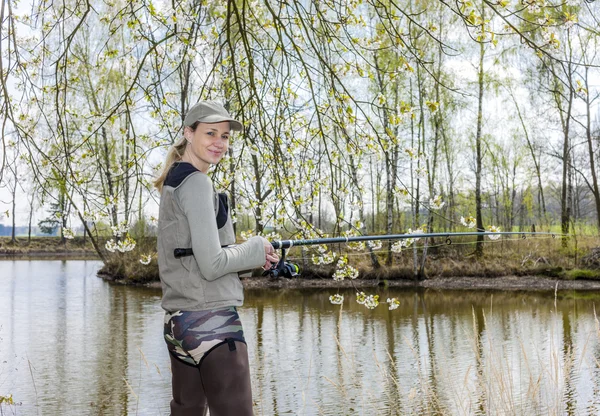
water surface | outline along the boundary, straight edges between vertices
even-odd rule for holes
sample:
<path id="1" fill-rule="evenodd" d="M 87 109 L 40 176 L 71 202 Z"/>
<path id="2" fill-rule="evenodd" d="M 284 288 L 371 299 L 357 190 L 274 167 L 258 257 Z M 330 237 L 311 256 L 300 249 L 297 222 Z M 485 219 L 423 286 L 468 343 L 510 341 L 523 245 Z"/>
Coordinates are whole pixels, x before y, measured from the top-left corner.
<path id="1" fill-rule="evenodd" d="M 380 298 L 398 297 L 402 305 L 392 312 L 383 304 L 372 311 L 356 303 L 353 290 L 340 292 L 346 297 L 343 306 L 331 305 L 328 298 L 336 290 L 247 290 L 245 305 L 240 311 L 249 347 L 256 415 L 300 415 L 511 414 L 597 414 L 600 407 L 600 337 L 594 309 L 600 298 L 598 293 L 541 293 L 410 290 L 377 288 Z M 109 284 L 96 277 L 99 261 L 0 261 L 0 396 L 12 395 L 18 405 L 1 407 L 5 414 L 32 415 L 168 415 L 170 395 L 169 359 L 162 337 L 162 314 L 159 290 Z"/>

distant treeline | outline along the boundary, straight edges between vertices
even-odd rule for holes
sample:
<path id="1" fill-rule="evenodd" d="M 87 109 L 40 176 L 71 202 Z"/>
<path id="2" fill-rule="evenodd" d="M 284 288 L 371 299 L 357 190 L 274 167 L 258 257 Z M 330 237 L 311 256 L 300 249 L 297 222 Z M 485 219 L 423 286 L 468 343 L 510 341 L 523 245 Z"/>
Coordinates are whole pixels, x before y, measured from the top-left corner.
<path id="1" fill-rule="evenodd" d="M 52 232 L 48 234 L 43 233 L 37 226 L 31 228 L 31 236 L 57 236 L 59 232 L 59 227 L 55 228 Z M 29 226 L 16 226 L 15 229 L 15 235 L 20 236 L 26 235 L 25 236 L 29 235 Z M 11 236 L 13 228 L 12 226 L 6 226 L 0 223 L 0 236 Z"/>

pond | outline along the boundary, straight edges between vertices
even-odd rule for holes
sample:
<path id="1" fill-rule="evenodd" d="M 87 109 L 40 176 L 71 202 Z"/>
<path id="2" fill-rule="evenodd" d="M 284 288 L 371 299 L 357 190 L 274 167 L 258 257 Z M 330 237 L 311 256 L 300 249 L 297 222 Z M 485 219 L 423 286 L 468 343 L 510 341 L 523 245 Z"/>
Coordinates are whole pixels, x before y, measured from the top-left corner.
<path id="1" fill-rule="evenodd" d="M 364 291 L 379 294 L 381 300 L 396 296 L 400 301 L 399 308 L 391 312 L 383 302 L 374 311 L 356 303 L 354 290 L 340 291 L 346 298 L 341 306 L 330 304 L 328 297 L 337 290 L 246 290 L 246 304 L 240 311 L 248 342 L 256 415 L 311 415 L 502 414 L 521 415 L 544 414 L 598 414 L 600 410 L 600 332 L 595 310 L 600 294 L 595 292 L 530 293 L 494 291 L 442 291 L 382 288 Z M 162 337 L 162 316 L 159 290 L 110 284 L 96 277 L 99 261 L 0 261 L 0 396 L 12 395 L 15 405 L 2 405 L 0 414 L 26 415 L 168 415 L 170 395 L 169 359 Z"/>

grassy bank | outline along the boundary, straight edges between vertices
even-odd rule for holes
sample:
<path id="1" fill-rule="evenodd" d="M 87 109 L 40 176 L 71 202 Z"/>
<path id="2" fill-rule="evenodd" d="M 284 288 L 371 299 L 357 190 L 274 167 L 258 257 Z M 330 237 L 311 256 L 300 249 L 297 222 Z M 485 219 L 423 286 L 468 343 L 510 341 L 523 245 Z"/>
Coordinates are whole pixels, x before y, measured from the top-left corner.
<path id="1" fill-rule="evenodd" d="M 502 239 L 494 242 L 486 239 L 483 258 L 477 258 L 474 254 L 474 237 L 459 237 L 449 242 L 444 239 L 429 242 L 424 270 L 424 279 L 467 278 L 493 278 L 507 276 L 537 276 L 565 280 L 600 280 L 600 250 L 597 237 L 581 237 L 569 241 L 566 248 L 562 246 L 560 239 L 548 237 Z M 375 252 L 380 267 L 374 267 L 370 256 L 366 251 L 358 252 L 349 250 L 342 244 L 329 246 L 332 251 L 346 255 L 350 264 L 359 270 L 359 280 L 366 280 L 374 283 L 416 279 L 413 248 L 409 248 L 393 255 L 393 263 L 390 267 L 386 265 L 388 251 L 386 246 Z M 156 239 L 149 238 L 142 241 L 138 239 L 138 247 L 134 252 L 111 254 L 100 273 L 110 279 L 136 284 L 158 281 L 157 261 L 154 254 L 149 265 L 140 264 L 141 253 L 155 253 Z M 336 262 L 329 265 L 314 265 L 311 260 L 313 251 L 297 247 L 289 251 L 287 260 L 299 265 L 303 280 L 330 280 L 336 269 Z M 417 250 L 417 269 L 422 265 L 423 245 L 420 241 Z M 256 277 L 261 275 L 262 269 L 256 269 L 252 275 Z"/>
<path id="2" fill-rule="evenodd" d="M 61 241 L 60 237 L 44 237 L 36 236 L 29 239 L 26 237 L 17 237 L 15 242 L 12 242 L 10 237 L 0 237 L 0 257 L 30 257 L 34 258 L 39 256 L 50 257 L 56 256 L 61 258 L 66 256 L 81 257 L 97 257 L 97 253 L 92 246 L 89 240 L 79 236 L 72 239 L 68 239 Z"/>
<path id="3" fill-rule="evenodd" d="M 107 253 L 106 260 L 103 267 L 98 272 L 99 276 L 107 280 L 116 281 L 129 284 L 145 284 L 159 281 L 158 266 L 156 254 L 156 237 L 136 238 L 136 247 L 133 251 L 122 253 L 118 252 L 112 253 Z M 146 256 L 150 256 L 150 261 L 147 265 L 140 262 L 147 260 Z"/>
<path id="4" fill-rule="evenodd" d="M 448 242 L 443 239 L 431 241 L 427 251 L 427 257 L 424 264 L 424 278 L 464 277 L 490 277 L 534 275 L 573 280 L 578 279 L 600 279 L 600 248 L 595 247 L 600 243 L 596 237 L 580 237 L 577 242 L 569 241 L 565 249 L 558 238 L 516 238 L 494 241 L 486 240 L 483 257 L 477 258 L 474 253 L 474 237 L 458 237 Z M 393 266 L 385 266 L 388 252 L 384 248 L 376 253 L 381 267 L 375 268 L 369 256 L 365 253 L 346 252 L 350 263 L 358 269 L 363 279 L 389 280 L 417 278 L 417 271 L 421 267 L 423 258 L 423 245 L 418 245 L 416 252 L 416 268 L 414 251 L 412 247 L 393 255 Z M 320 277 L 331 276 L 335 269 L 335 264 L 324 267 L 315 267 L 300 257 L 294 257 L 292 252 L 291 260 L 305 266 L 304 275 L 308 277 Z M 341 246 L 333 250 L 343 253 L 345 249 Z"/>
<path id="5" fill-rule="evenodd" d="M 506 276 L 539 276 L 568 281 L 577 280 L 600 280 L 600 251 L 598 238 L 590 236 L 570 240 L 564 248 L 559 238 L 544 237 L 503 239 L 496 241 L 486 240 L 483 257 L 477 258 L 474 254 L 474 237 L 455 237 L 450 241 L 439 239 L 428 242 L 427 256 L 422 277 L 427 280 L 453 278 L 494 278 Z M 349 264 L 358 269 L 359 279 L 374 284 L 381 282 L 412 281 L 417 279 L 416 271 L 421 265 L 423 253 L 423 242 L 419 240 L 416 251 L 417 267 L 414 266 L 415 254 L 413 246 L 393 255 L 392 266 L 386 265 L 388 250 L 386 245 L 374 252 L 381 267 L 374 267 L 370 255 L 365 251 L 352 251 L 342 244 L 330 245 L 330 250 L 347 256 Z M 103 278 L 128 284 L 145 284 L 159 281 L 155 237 L 137 238 L 134 251 L 123 253 L 105 253 L 107 260 L 99 273 Z M 24 238 L 19 238 L 16 244 L 10 243 L 10 237 L 0 237 L 0 256 L 8 257 L 15 256 L 35 258 L 39 256 L 65 258 L 97 255 L 89 241 L 79 237 L 63 242 L 57 237 L 33 237 L 30 243 Z M 336 262 L 328 265 L 314 265 L 311 259 L 314 252 L 309 248 L 296 247 L 289 251 L 287 260 L 300 266 L 302 280 L 313 281 L 330 280 L 336 269 Z M 140 261 L 146 256 L 150 256 L 150 264 L 144 264 Z M 256 269 L 253 276 L 261 276 L 262 270 Z"/>

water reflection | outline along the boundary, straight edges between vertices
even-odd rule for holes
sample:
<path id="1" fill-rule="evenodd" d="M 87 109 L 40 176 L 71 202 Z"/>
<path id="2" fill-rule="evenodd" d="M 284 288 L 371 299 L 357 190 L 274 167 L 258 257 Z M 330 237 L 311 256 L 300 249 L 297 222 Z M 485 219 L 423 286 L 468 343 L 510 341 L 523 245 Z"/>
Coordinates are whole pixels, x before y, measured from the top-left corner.
<path id="1" fill-rule="evenodd" d="M 346 297 L 343 306 L 330 305 L 328 298 L 332 290 L 255 290 L 246 292 L 246 306 L 240 310 L 249 346 L 257 415 L 302 414 L 306 415 L 505 414 L 597 414 L 600 400 L 599 373 L 600 343 L 594 311 L 600 295 L 562 292 L 555 302 L 554 293 L 389 290 L 377 289 L 381 300 L 396 296 L 402 304 L 392 312 L 383 304 L 371 312 L 355 302 L 352 290 L 340 292 Z M 11 394 L 20 405 L 2 408 L 9 414 L 112 415 L 167 415 L 170 396 L 170 376 L 167 353 L 162 340 L 162 311 L 159 305 L 161 291 L 107 284 L 95 276 L 98 261 L 3 261 L 0 270 L 0 396 Z"/>
<path id="2" fill-rule="evenodd" d="M 370 312 L 354 302 L 351 291 L 344 292 L 346 299 L 342 310 L 328 303 L 328 291 L 248 292 L 245 311 L 247 328 L 252 324 L 256 329 L 256 338 L 251 340 L 251 351 L 256 351 L 257 373 L 254 390 L 260 392 L 262 414 L 269 414 L 275 409 L 278 413 L 325 414 L 528 414 L 595 414 L 598 400 L 598 338 L 593 310 L 597 295 L 568 293 L 560 293 L 555 307 L 554 293 L 545 294 L 459 291 L 447 292 L 399 290 L 381 291 L 381 298 L 395 296 L 401 299 L 401 307 L 393 312 L 382 307 Z M 590 389 L 589 380 L 596 380 Z M 287 383 L 294 387 L 282 388 Z"/>

